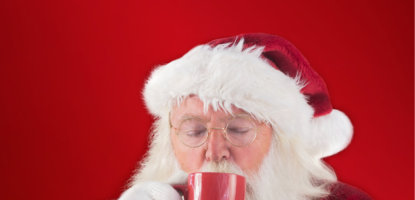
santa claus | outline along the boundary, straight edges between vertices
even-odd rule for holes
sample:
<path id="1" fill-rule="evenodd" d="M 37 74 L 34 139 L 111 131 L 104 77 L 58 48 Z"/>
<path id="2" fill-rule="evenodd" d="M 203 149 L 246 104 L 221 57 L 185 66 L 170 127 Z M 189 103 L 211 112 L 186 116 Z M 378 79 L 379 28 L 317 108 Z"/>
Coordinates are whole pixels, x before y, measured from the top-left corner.
<path id="1" fill-rule="evenodd" d="M 304 199 L 371 199 L 368 195 L 353 187 L 337 181 L 334 171 L 322 162 L 322 158 L 332 155 L 344 149 L 351 141 L 353 129 L 350 121 L 345 114 L 332 108 L 325 83 L 299 51 L 288 41 L 278 36 L 263 34 L 243 34 L 238 36 L 215 40 L 205 45 L 197 46 L 181 58 L 159 67 L 154 70 L 146 83 L 143 94 L 147 108 L 156 119 L 151 136 L 150 150 L 142 161 L 127 190 L 121 195 L 120 200 L 151 199 L 182 199 L 170 184 L 186 183 L 188 173 L 197 172 L 222 172 L 239 174 L 247 177 L 246 199 L 266 200 L 271 199 L 293 200 Z"/>

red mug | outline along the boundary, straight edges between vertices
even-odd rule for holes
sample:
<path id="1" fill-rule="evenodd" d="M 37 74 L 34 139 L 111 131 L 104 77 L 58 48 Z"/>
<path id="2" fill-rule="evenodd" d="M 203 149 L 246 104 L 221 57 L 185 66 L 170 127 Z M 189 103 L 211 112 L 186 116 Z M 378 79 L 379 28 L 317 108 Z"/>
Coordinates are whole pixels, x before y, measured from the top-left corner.
<path id="1" fill-rule="evenodd" d="M 187 185 L 172 185 L 176 190 L 180 191 L 183 195 L 185 200 L 245 200 L 245 192 L 246 182 L 245 177 L 236 174 L 224 173 L 203 172 L 189 173 Z"/>

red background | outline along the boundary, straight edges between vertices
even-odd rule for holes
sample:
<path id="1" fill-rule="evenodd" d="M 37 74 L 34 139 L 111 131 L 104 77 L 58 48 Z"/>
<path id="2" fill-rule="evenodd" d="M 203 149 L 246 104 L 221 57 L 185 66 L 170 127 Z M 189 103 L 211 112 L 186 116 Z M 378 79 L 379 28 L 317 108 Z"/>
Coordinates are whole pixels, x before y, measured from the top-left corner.
<path id="1" fill-rule="evenodd" d="M 145 108 L 140 94 L 145 80 L 153 66 L 166 63 L 181 56 L 196 45 L 206 43 L 214 39 L 252 32 L 262 32 L 283 36 L 296 45 L 327 83 L 334 108 L 344 111 L 351 119 L 355 128 L 354 140 L 346 150 L 325 160 L 335 169 L 340 180 L 362 189 L 376 199 L 413 199 L 414 187 L 414 1 L 293 1 L 288 2 L 268 1 L 107 1 L 56 1 L 52 0 L 22 1 L 1 0 L 0 8 L 0 199 L 97 199 L 116 199 L 147 148 L 149 130 L 152 120 Z"/>

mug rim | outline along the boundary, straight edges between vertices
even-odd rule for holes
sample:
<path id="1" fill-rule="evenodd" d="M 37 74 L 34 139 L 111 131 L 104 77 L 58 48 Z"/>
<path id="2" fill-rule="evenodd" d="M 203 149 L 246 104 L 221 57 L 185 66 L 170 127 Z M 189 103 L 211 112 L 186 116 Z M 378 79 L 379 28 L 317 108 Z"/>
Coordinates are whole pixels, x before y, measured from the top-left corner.
<path id="1" fill-rule="evenodd" d="M 192 172 L 194 173 L 189 173 L 188 177 L 189 175 L 189 179 L 191 175 L 196 174 L 200 174 L 204 175 L 202 174 L 209 175 L 207 174 L 211 175 L 216 174 L 227 176 L 231 176 L 233 175 L 238 176 L 243 178 L 247 178 L 245 176 L 233 173 L 216 172 L 215 172 Z"/>

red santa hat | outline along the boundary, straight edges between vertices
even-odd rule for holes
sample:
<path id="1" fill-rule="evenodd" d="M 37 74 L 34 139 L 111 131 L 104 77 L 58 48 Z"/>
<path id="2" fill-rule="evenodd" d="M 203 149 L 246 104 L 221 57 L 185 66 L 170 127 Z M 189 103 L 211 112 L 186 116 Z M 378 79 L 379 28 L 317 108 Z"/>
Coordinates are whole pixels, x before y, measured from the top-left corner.
<path id="1" fill-rule="evenodd" d="M 267 34 L 244 34 L 236 36 L 215 40 L 205 45 L 197 46 L 181 58 L 162 66 L 157 67 L 152 73 L 145 86 L 143 94 L 146 105 L 151 114 L 157 117 L 161 117 L 172 110 L 173 106 L 190 95 L 196 95 L 204 102 L 206 108 L 209 104 L 215 109 L 222 108 L 229 111 L 232 105 L 238 107 L 258 118 L 269 122 L 278 134 L 282 134 L 297 139 L 308 149 L 311 155 L 317 158 L 321 158 L 332 155 L 344 149 L 350 142 L 353 132 L 353 127 L 348 117 L 341 112 L 332 108 L 328 92 L 324 81 L 311 67 L 305 58 L 293 44 L 281 37 Z"/>

